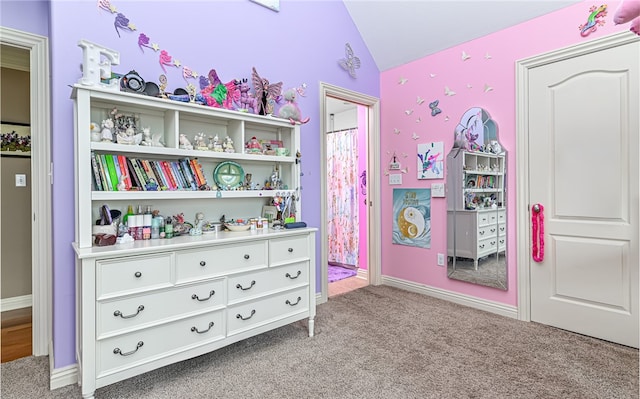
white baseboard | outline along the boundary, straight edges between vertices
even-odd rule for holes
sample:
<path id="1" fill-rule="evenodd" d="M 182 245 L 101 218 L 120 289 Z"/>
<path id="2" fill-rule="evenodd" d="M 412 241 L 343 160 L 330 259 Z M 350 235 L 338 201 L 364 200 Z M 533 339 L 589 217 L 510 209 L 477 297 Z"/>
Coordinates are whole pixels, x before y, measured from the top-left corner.
<path id="1" fill-rule="evenodd" d="M 3 312 L 18 309 L 24 308 L 32 306 L 32 295 L 30 294 L 21 296 L 6 298 L 0 300 L 0 311 Z"/>
<path id="2" fill-rule="evenodd" d="M 466 295 L 425 285 L 387 276 L 382 276 L 382 284 L 417 293 L 434 297 L 481 310 L 511 318 L 518 319 L 518 314 L 517 307 L 503 304 Z"/>
<path id="3" fill-rule="evenodd" d="M 356 277 L 359 278 L 363 279 L 368 280 L 369 276 L 368 278 L 369 273 L 367 269 L 362 269 L 358 268 Z"/>
<path id="4" fill-rule="evenodd" d="M 57 369 L 54 369 L 53 344 L 51 340 L 49 342 L 49 364 L 50 376 L 50 390 L 54 390 L 68 385 L 75 384 L 78 382 L 78 366 L 79 365 L 75 364 Z"/>

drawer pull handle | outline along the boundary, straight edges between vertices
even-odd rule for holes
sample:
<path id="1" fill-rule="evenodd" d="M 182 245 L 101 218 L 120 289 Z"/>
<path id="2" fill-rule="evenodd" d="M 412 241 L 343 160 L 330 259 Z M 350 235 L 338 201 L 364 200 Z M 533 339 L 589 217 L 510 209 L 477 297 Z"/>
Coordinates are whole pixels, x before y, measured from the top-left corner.
<path id="1" fill-rule="evenodd" d="M 210 322 L 207 329 L 202 331 L 199 331 L 197 327 L 193 326 L 192 328 L 191 326 L 191 331 L 196 333 L 201 334 L 205 333 L 211 330 L 211 329 L 214 325 L 214 322 Z"/>
<path id="2" fill-rule="evenodd" d="M 244 320 L 248 320 L 253 317 L 256 312 L 255 310 L 256 309 L 252 310 L 250 315 L 247 317 L 246 318 L 241 315 L 242 314 L 237 314 L 236 317 L 238 319 Z"/>
<path id="3" fill-rule="evenodd" d="M 483 230 L 479 232 L 479 235 L 484 235 L 485 231 Z"/>
<path id="4" fill-rule="evenodd" d="M 256 283 L 255 280 L 252 280 L 250 284 L 251 285 L 246 288 L 245 289 L 242 285 L 238 283 L 236 286 L 236 288 L 243 290 L 243 291 L 251 289 Z"/>
<path id="5" fill-rule="evenodd" d="M 201 265 L 202 267 L 206 266 L 206 262 L 204 261 L 200 261 L 199 265 L 200 263 L 200 267 Z"/>
<path id="6" fill-rule="evenodd" d="M 136 313 L 129 315 L 124 316 L 120 310 L 116 310 L 114 313 L 114 317 L 119 317 L 118 316 L 124 319 L 127 319 L 132 318 L 136 316 L 142 311 L 144 310 L 144 306 L 143 305 L 139 305 L 141 306 L 138 306 L 137 311 Z"/>
<path id="7" fill-rule="evenodd" d="M 121 348 L 115 348 L 113 351 L 114 354 L 118 354 L 122 356 L 128 356 L 133 354 L 137 352 L 139 348 L 140 348 L 144 345 L 143 341 L 139 341 L 137 344 L 135 349 L 129 352 L 125 353 L 124 353 L 119 349 Z"/>
<path id="8" fill-rule="evenodd" d="M 483 247 L 484 249 L 485 244 L 481 244 L 479 247 L 482 249 Z"/>
<path id="9" fill-rule="evenodd" d="M 142 273 L 138 271 L 137 272 L 136 271 L 134 275 L 136 278 L 140 278 L 142 275 Z"/>
<path id="10" fill-rule="evenodd" d="M 250 255 L 249 254 L 245 254 L 244 257 L 244 259 L 248 260 L 249 258 L 250 260 Z"/>
<path id="11" fill-rule="evenodd" d="M 291 306 L 295 306 L 300 303 L 300 302 L 302 298 L 300 296 L 296 299 L 298 300 L 294 303 L 293 303 L 288 300 L 286 300 L 286 304 Z"/>
<path id="12" fill-rule="evenodd" d="M 209 297 L 201 299 L 199 298 L 197 294 L 194 294 L 190 297 L 193 299 L 200 301 L 206 301 L 210 299 L 215 294 L 215 290 L 211 290 L 209 294 Z"/>
<path id="13" fill-rule="evenodd" d="M 495 240 L 494 242 L 493 240 L 491 243 L 492 246 L 496 244 Z"/>
<path id="14" fill-rule="evenodd" d="M 494 229 L 493 227 L 491 230 L 492 233 L 496 231 L 495 227 Z"/>
<path id="15" fill-rule="evenodd" d="M 291 253 L 293 252 L 293 248 L 288 248 L 288 252 Z"/>
<path id="16" fill-rule="evenodd" d="M 301 272 L 299 269 L 297 273 L 295 276 L 293 276 L 289 273 L 285 273 L 287 274 L 285 276 L 290 279 L 294 279 L 298 278 L 301 274 Z"/>

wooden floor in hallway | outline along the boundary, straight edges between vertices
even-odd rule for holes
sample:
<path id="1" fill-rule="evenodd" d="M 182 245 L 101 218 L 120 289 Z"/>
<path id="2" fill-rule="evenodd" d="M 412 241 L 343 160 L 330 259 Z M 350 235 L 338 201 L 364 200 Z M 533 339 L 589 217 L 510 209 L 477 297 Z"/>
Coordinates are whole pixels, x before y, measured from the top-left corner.
<path id="1" fill-rule="evenodd" d="M 2 312 L 0 321 L 1 329 L 1 362 L 3 363 L 32 355 L 32 307 L 23 308 Z"/>

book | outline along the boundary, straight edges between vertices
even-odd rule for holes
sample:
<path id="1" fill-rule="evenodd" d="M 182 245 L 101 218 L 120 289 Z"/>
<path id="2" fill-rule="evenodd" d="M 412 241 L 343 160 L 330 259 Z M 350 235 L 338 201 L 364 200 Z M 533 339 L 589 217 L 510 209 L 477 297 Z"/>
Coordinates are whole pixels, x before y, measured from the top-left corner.
<path id="1" fill-rule="evenodd" d="M 149 182 L 153 181 L 157 184 L 160 185 L 160 181 L 153 171 L 150 165 L 150 161 L 148 160 L 141 160 L 141 163 L 147 176 L 148 176 Z"/>
<path id="2" fill-rule="evenodd" d="M 95 187 L 97 191 L 103 191 L 103 189 L 101 177 L 98 163 L 97 161 L 95 152 L 91 151 L 91 162 L 95 184 Z"/>
<path id="3" fill-rule="evenodd" d="M 181 169 L 181 170 L 185 176 L 191 188 L 191 190 L 197 190 L 198 188 L 190 169 L 188 162 L 188 159 L 181 159 L 179 162 Z"/>
<path id="4" fill-rule="evenodd" d="M 100 157 L 104 172 L 105 180 L 107 184 L 108 190 L 109 191 L 114 191 L 114 187 L 112 183 L 112 179 L 110 173 L 109 167 L 107 159 L 109 158 L 110 160 L 110 156 L 101 153 Z M 115 169 L 114 172 L 115 174 Z"/>
<path id="5" fill-rule="evenodd" d="M 120 168 L 118 156 L 114 154 L 110 155 L 113 160 L 114 168 L 116 172 L 117 181 L 116 184 L 116 190 L 119 190 L 119 186 L 122 178 L 122 173 Z"/>
<path id="6" fill-rule="evenodd" d="M 146 174 L 143 171 L 138 159 L 132 159 L 132 164 L 137 175 L 141 185 L 141 188 L 146 191 L 147 187 L 146 186 L 148 182 Z"/>
<path id="7" fill-rule="evenodd" d="M 177 184 L 174 177 L 173 176 L 170 168 L 167 161 L 161 161 L 161 164 L 164 171 L 168 179 L 168 183 L 170 184 L 170 189 L 172 190 L 176 190 L 177 188 Z"/>
<path id="8" fill-rule="evenodd" d="M 132 163 L 130 158 L 127 158 L 126 161 L 128 167 L 128 171 L 130 178 L 131 176 L 132 183 L 132 187 L 134 186 L 140 190 L 144 190 L 144 186 L 141 183 Z"/>
<path id="9" fill-rule="evenodd" d="M 178 166 L 177 162 L 173 161 L 169 162 L 179 187 L 182 190 L 187 188 L 187 184 L 178 167 Z"/>
<path id="10" fill-rule="evenodd" d="M 199 187 L 203 185 L 206 185 L 206 180 L 202 171 L 202 165 L 198 162 L 197 158 L 195 158 L 191 160 L 192 164 L 198 179 L 199 184 L 198 185 Z"/>
<path id="11" fill-rule="evenodd" d="M 201 185 L 200 181 L 196 172 L 196 169 L 191 159 L 185 158 L 185 160 L 188 165 L 191 175 L 192 175 L 195 182 L 197 188 L 199 188 Z"/>
<path id="12" fill-rule="evenodd" d="M 158 161 L 153 160 L 149 160 L 149 164 L 154 174 L 155 174 L 157 178 L 157 182 L 160 187 L 164 187 L 167 190 L 169 186 L 167 185 L 166 178 L 158 163 Z"/>
<path id="13" fill-rule="evenodd" d="M 132 182 L 128 169 L 126 158 L 124 155 L 118 155 L 119 164 L 121 169 L 121 175 L 124 176 L 123 183 L 124 181 L 125 187 L 129 191 L 132 187 Z"/>

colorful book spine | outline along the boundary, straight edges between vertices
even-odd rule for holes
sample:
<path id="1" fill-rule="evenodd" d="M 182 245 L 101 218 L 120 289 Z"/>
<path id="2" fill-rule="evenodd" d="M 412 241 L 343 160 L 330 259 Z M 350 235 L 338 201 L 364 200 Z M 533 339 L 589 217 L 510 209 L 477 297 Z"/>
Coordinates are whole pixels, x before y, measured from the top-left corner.
<path id="1" fill-rule="evenodd" d="M 120 168 L 118 156 L 114 154 L 115 155 L 107 155 L 112 158 L 116 175 L 116 190 L 119 190 L 119 186 L 122 178 L 122 173 Z"/>
<path id="2" fill-rule="evenodd" d="M 132 187 L 132 182 L 130 174 L 128 173 L 128 169 L 126 157 L 123 155 L 118 155 L 119 164 L 121 169 L 121 175 L 125 177 L 124 178 L 123 181 L 127 190 L 130 190 Z"/>
<path id="3" fill-rule="evenodd" d="M 187 185 L 178 167 L 177 162 L 173 161 L 169 162 L 169 163 L 173 172 L 179 187 L 179 189 L 184 190 L 187 186 Z"/>
<path id="4" fill-rule="evenodd" d="M 112 182 L 115 180 L 115 169 L 113 169 L 113 165 L 111 166 L 111 170 L 110 168 L 108 160 L 112 160 L 110 156 L 101 153 L 100 158 L 101 158 L 104 169 L 105 177 L 107 183 L 108 191 L 112 191 L 116 190 Z M 114 173 L 113 179 L 112 180 L 111 171 L 112 169 Z"/>
<path id="5" fill-rule="evenodd" d="M 166 179 L 163 172 L 159 166 L 157 161 L 150 160 L 149 163 L 152 170 L 156 176 L 157 178 L 157 182 L 160 187 L 168 188 L 168 186 L 166 182 Z"/>
<path id="6" fill-rule="evenodd" d="M 162 166 L 168 179 L 169 185 L 170 183 L 170 188 L 171 190 L 175 190 L 177 189 L 177 185 L 175 180 L 172 174 L 169 166 L 167 161 L 161 161 Z"/>
<path id="7" fill-rule="evenodd" d="M 197 161 L 197 157 L 191 160 L 191 162 L 198 178 L 199 183 L 198 186 L 206 185 L 206 180 L 203 173 L 202 169 L 202 165 Z"/>
<path id="8" fill-rule="evenodd" d="M 103 191 L 103 189 L 101 177 L 98 163 L 96 157 L 95 152 L 91 151 L 91 162 L 93 173 L 93 178 L 94 176 L 96 190 L 101 191 Z"/>
<path id="9" fill-rule="evenodd" d="M 179 162 L 181 170 L 187 179 L 190 187 L 191 187 L 191 190 L 197 190 L 197 186 L 188 163 L 188 159 L 181 159 Z"/>
<path id="10" fill-rule="evenodd" d="M 132 179 L 132 186 L 136 185 L 134 186 L 140 190 L 144 190 L 144 186 L 142 185 L 140 181 L 137 173 L 135 170 L 130 158 L 127 158 L 126 160 L 128 168 L 128 172 Z"/>
<path id="11" fill-rule="evenodd" d="M 193 162 L 194 161 L 187 158 L 185 159 L 189 167 L 190 172 L 193 177 L 197 187 L 199 188 L 201 185 L 201 183 L 198 177 L 195 166 Z"/>
<path id="12" fill-rule="evenodd" d="M 159 185 L 160 183 L 158 178 L 153 171 L 148 160 L 141 160 L 141 163 L 147 176 L 148 176 L 149 182 L 153 181 L 157 184 Z"/>
<path id="13" fill-rule="evenodd" d="M 142 185 L 143 190 L 147 190 L 146 186 L 148 182 L 148 178 L 144 172 L 140 163 L 140 159 L 132 159 L 132 163 Z"/>

